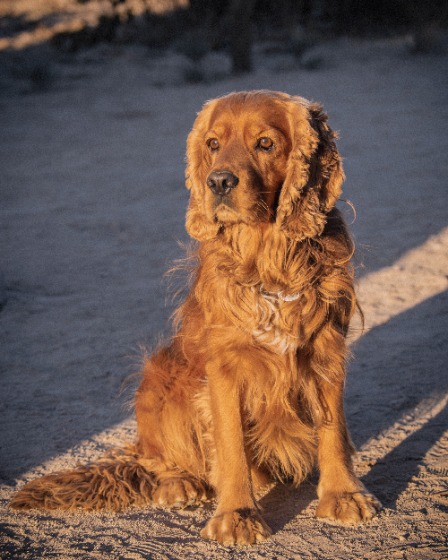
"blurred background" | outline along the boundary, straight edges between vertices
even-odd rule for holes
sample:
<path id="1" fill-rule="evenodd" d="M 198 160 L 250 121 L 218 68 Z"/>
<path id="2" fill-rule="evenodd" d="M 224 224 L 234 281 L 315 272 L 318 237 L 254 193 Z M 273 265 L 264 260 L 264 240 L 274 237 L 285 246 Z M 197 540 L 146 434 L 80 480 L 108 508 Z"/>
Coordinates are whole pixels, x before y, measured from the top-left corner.
<path id="1" fill-rule="evenodd" d="M 20 80 L 36 89 L 45 89 L 55 84 L 63 71 L 57 66 L 75 58 L 73 54 L 101 46 L 117 47 L 131 44 L 145 47 L 148 58 L 154 59 L 168 50 L 177 55 L 183 82 L 192 83 L 214 80 L 233 74 L 248 72 L 253 68 L 255 56 L 266 54 L 280 56 L 282 68 L 300 67 L 311 70 L 319 68 L 323 61 L 313 50 L 319 43 L 342 36 L 377 38 L 405 34 L 409 51 L 415 53 L 435 52 L 443 48 L 448 20 L 448 2 L 444 0 L 360 0 L 61 0 L 0 0 L 0 88 L 7 90 L 13 80 Z"/>

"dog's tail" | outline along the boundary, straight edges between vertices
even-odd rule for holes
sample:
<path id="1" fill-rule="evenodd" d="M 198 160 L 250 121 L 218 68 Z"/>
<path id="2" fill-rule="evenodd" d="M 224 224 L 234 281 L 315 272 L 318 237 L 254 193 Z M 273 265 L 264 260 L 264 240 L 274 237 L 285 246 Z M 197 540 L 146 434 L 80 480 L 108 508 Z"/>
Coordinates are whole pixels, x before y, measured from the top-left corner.
<path id="1" fill-rule="evenodd" d="M 15 494 L 10 503 L 10 507 L 17 510 L 40 509 L 51 510 L 55 509 L 70 510 L 81 508 L 87 510 L 95 510 L 106 509 L 117 511 L 130 506 L 142 507 L 151 503 L 153 493 L 156 486 L 156 475 L 145 465 L 145 461 L 132 446 L 125 449 L 114 450 L 93 464 L 44 476 L 27 483 L 22 489 Z"/>

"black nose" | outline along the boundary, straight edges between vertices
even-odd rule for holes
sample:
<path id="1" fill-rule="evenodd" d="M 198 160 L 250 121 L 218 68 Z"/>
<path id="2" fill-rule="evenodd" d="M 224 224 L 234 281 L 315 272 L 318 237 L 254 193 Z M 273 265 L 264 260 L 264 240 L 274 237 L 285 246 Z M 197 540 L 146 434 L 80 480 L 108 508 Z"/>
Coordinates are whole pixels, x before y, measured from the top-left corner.
<path id="1" fill-rule="evenodd" d="M 236 187 L 240 179 L 232 173 L 228 171 L 214 171 L 208 176 L 207 180 L 207 184 L 215 195 L 227 195 L 230 191 Z"/>

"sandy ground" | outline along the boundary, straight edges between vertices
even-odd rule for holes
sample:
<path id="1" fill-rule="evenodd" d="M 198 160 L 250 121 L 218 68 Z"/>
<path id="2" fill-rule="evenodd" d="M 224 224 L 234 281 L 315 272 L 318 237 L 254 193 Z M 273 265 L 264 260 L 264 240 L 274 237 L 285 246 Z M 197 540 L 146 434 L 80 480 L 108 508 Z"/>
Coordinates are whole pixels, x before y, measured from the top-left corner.
<path id="1" fill-rule="evenodd" d="M 6 302 L 0 314 L 1 420 L 1 558 L 120 559 L 378 559 L 391 558 L 440 560 L 447 558 L 448 464 L 447 408 L 448 256 L 448 63 L 446 53 L 410 56 L 406 40 L 360 42 L 343 40 L 316 48 L 317 70 L 308 71 L 280 53 L 267 55 L 257 48 L 256 69 L 251 75 L 192 85 L 183 81 L 188 62 L 173 53 L 156 58 L 139 47 L 99 47 L 58 62 L 53 68 L 56 78 L 47 92 L 19 77 L 5 79 L 1 102 L 0 298 Z M 344 196 L 355 204 L 358 214 L 353 226 L 358 249 L 359 292 L 368 325 L 363 335 L 355 325 L 351 336 L 354 358 L 350 366 L 346 403 L 349 424 L 358 450 L 357 471 L 385 506 L 381 514 L 365 527 L 345 528 L 315 520 L 315 479 L 298 488 L 274 487 L 261 500 L 266 519 L 275 532 L 272 540 L 251 549 L 233 549 L 202 541 L 198 535 L 214 504 L 199 510 L 168 511 L 136 509 L 117 514 L 14 513 L 7 508 L 8 498 L 25 480 L 95 458 L 110 446 L 134 438 L 135 424 L 128 405 L 133 389 L 121 391 L 124 379 L 138 368 L 140 347 L 154 345 L 166 330 L 172 306 L 163 274 L 173 259 L 183 256 L 178 241 L 187 241 L 183 225 L 187 196 L 183 184 L 185 138 L 196 114 L 205 100 L 230 91 L 254 88 L 278 89 L 321 101 L 329 112 L 331 125 L 342 133 L 339 143 L 347 175 Z M 207 72 L 226 67 L 210 59 Z M 351 220 L 350 207 L 340 203 L 347 216 Z"/>

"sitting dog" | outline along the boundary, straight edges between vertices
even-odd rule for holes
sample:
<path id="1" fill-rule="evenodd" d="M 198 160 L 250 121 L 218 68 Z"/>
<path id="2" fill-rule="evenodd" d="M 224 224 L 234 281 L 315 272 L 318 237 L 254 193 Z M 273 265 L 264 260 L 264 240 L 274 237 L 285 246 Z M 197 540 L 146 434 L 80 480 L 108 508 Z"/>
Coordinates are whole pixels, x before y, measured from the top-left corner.
<path id="1" fill-rule="evenodd" d="M 381 507 L 355 475 L 351 458 L 353 451 L 344 416 L 343 393 L 347 352 L 345 338 L 356 304 L 350 260 L 355 249 L 336 205 L 344 175 L 334 136 L 320 105 L 277 92 L 257 91 L 231 94 L 207 103 L 199 114 L 188 137 L 186 183 L 191 195 L 185 224 L 190 235 L 198 242 L 196 252 L 197 267 L 189 294 L 176 313 L 175 330 L 171 342 L 146 360 L 135 402 L 138 432 L 135 447 L 117 452 L 92 465 L 43 477 L 26 485 L 12 500 L 12 508 L 113 508 L 150 504 L 163 507 L 195 506 L 216 493 L 217 509 L 200 534 L 225 544 L 252 544 L 265 539 L 272 533 L 260 514 L 254 491 L 269 480 L 292 481 L 297 486 L 317 463 L 319 474 L 317 516 L 349 524 L 370 520 Z"/>

